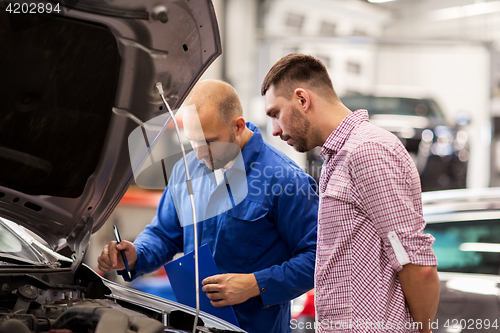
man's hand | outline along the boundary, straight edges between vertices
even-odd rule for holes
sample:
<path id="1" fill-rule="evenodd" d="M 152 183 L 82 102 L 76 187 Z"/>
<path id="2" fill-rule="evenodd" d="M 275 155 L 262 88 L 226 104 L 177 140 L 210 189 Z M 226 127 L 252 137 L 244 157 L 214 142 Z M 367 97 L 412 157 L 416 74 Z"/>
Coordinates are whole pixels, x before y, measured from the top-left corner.
<path id="1" fill-rule="evenodd" d="M 432 266 L 419 266 L 411 264 L 406 264 L 398 274 L 401 285 L 411 314 L 415 322 L 422 323 L 421 333 L 432 332 L 428 324 L 433 322 L 436 313 L 439 300 L 440 281 L 437 272 L 436 267 Z"/>
<path id="2" fill-rule="evenodd" d="M 203 286 L 202 290 L 207 293 L 207 297 L 211 300 L 211 304 L 216 307 L 231 305 L 242 303 L 252 297 L 260 295 L 260 291 L 254 274 L 219 274 L 221 275 L 216 275 L 205 278 L 202 282 Z"/>
<path id="3" fill-rule="evenodd" d="M 122 241 L 118 245 L 116 241 L 112 241 L 107 245 L 105 245 L 100 255 L 97 260 L 99 269 L 105 272 L 112 270 L 121 270 L 126 269 L 122 259 L 121 255 L 119 255 L 119 250 L 124 250 L 130 269 L 134 270 L 137 259 L 137 255 L 134 244 L 127 241 Z"/>

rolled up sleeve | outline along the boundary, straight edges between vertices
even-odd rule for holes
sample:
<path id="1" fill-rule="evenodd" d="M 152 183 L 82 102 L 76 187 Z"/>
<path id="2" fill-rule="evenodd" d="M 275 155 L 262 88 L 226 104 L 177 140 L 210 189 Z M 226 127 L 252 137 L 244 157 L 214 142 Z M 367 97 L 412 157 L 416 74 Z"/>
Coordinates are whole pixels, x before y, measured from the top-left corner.
<path id="1" fill-rule="evenodd" d="M 420 179 L 417 171 L 408 154 L 402 145 L 397 145 L 393 147 L 375 142 L 368 142 L 359 146 L 353 153 L 351 161 L 351 172 L 356 180 L 357 194 L 356 202 L 366 211 L 383 243 L 383 248 L 394 270 L 400 271 L 403 265 L 409 263 L 422 266 L 437 266 L 437 260 L 431 247 L 434 242 L 434 237 L 429 234 L 424 234 L 425 223 L 422 212 Z"/>

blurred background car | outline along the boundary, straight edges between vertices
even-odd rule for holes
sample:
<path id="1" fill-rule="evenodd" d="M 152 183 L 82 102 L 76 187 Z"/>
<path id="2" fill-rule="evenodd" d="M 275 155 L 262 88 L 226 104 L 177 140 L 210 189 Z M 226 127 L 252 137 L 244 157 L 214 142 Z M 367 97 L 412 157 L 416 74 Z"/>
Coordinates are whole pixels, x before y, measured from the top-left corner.
<path id="1" fill-rule="evenodd" d="M 292 301 L 291 312 L 292 310 L 292 316 L 291 327 L 293 332 L 302 333 L 313 333 L 316 331 L 314 325 L 315 317 L 314 294 L 314 288 L 306 293 L 298 297 Z"/>
<path id="2" fill-rule="evenodd" d="M 392 94 L 385 95 L 381 94 L 374 95 L 352 94 L 341 97 L 341 101 L 351 110 L 365 109 L 369 112 L 370 122 L 393 133 L 401 140 L 413 159 L 419 172 L 423 191 L 465 188 L 466 184 L 469 153 L 468 135 L 463 127 L 468 124 L 468 117 L 462 114 L 460 118 L 453 122 L 446 117 L 438 103 L 434 99 L 426 97 L 410 97 L 406 95 L 400 96 Z M 307 156 L 317 164 L 321 163 L 318 151 L 314 151 Z"/>
<path id="3" fill-rule="evenodd" d="M 423 197 L 424 209 L 424 214 L 427 225 L 425 232 L 433 235 L 436 239 L 433 248 L 438 259 L 438 270 L 441 283 L 440 301 L 435 321 L 436 325 L 432 332 L 489 332 L 500 328 L 500 188 L 454 190 L 443 193 L 435 192 L 424 193 Z"/>
<path id="4" fill-rule="evenodd" d="M 438 273 L 440 280 L 440 299 L 436 317 L 432 328 L 433 332 L 489 332 L 500 329 L 500 188 L 488 188 L 484 189 L 464 189 L 428 192 L 423 194 L 424 215 L 427 225 L 424 232 L 432 234 L 435 238 L 433 248 L 438 260 Z M 292 302 L 294 333 L 314 333 L 314 294 L 313 290 L 296 299 Z"/>

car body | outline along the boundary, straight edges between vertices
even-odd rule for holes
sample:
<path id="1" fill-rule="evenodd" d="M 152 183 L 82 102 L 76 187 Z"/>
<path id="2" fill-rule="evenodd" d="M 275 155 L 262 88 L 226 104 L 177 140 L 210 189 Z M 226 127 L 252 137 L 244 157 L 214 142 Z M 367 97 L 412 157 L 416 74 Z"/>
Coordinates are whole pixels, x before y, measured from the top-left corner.
<path id="1" fill-rule="evenodd" d="M 355 94 L 342 97 L 342 101 L 350 110 L 364 109 L 368 110 L 370 122 L 395 134 L 403 143 L 413 159 L 419 172 L 423 191 L 466 188 L 467 163 L 469 156 L 468 134 L 455 123 L 448 120 L 436 100 L 423 94 L 419 97 L 387 93 L 368 95 Z"/>
<path id="2" fill-rule="evenodd" d="M 155 87 L 158 81 L 164 89 L 167 103 L 175 111 L 206 69 L 222 51 L 215 12 L 211 0 L 122 0 L 50 2 L 32 0 L 34 7 L 8 2 L 0 2 L 0 159 L 0 200 L 1 236 L 8 240 L 2 244 L 0 276 L 2 311 L 0 315 L 0 332 L 71 331 L 81 317 L 88 317 L 86 332 L 125 332 L 129 327 L 110 329 L 111 322 L 122 321 L 138 327 L 149 326 L 151 332 L 177 332 L 192 331 L 195 310 L 191 308 L 130 289 L 103 279 L 82 263 L 92 234 L 100 229 L 131 184 L 136 167 L 129 155 L 129 136 L 136 129 L 144 131 L 144 147 L 140 153 L 147 158 L 148 152 L 159 140 L 170 119 L 154 130 L 144 125 L 167 111 Z M 199 324 L 203 332 L 241 332 L 240 328 L 202 312 Z"/>
<path id="3" fill-rule="evenodd" d="M 438 260 L 438 273 L 440 281 L 440 299 L 436 317 L 431 327 L 433 332 L 490 332 L 500 328 L 500 188 L 487 188 L 485 189 L 463 189 L 439 191 L 423 193 L 423 212 L 427 224 L 425 232 L 433 235 L 436 239 L 433 248 Z M 309 292 L 295 302 L 293 319 L 296 332 L 305 333 L 313 332 L 314 316 L 311 316 L 314 305 L 314 292 Z"/>
<path id="4" fill-rule="evenodd" d="M 485 189 L 469 189 L 440 192 L 431 192 L 423 194 L 424 214 L 427 224 L 425 231 L 433 235 L 436 239 L 433 248 L 438 259 L 438 270 L 441 283 L 440 301 L 435 321 L 433 332 L 488 332 L 499 329 L 500 323 L 500 188 L 487 188 Z"/>
<path id="5" fill-rule="evenodd" d="M 3 309 L 0 318 L 0 333 L 13 332 L 19 333 L 38 332 L 102 332 L 125 333 L 131 329 L 140 332 L 175 333 L 192 332 L 195 309 L 163 298 L 144 293 L 103 278 L 83 263 L 75 272 L 73 267 L 74 259 L 67 258 L 50 249 L 34 235 L 17 224 L 0 217 L 0 283 L 2 287 L 0 294 L 0 304 Z M 244 332 L 243 330 L 212 315 L 202 312 L 198 320 L 199 332 Z"/>
<path id="6" fill-rule="evenodd" d="M 351 94 L 340 97 L 343 104 L 351 110 L 365 109 L 369 112 L 370 122 L 395 134 L 402 142 L 412 157 L 419 172 L 423 191 L 465 188 L 469 155 L 469 146 L 467 133 L 464 129 L 464 125 L 468 124 L 467 114 L 460 114 L 456 123 L 450 120 L 445 115 L 436 100 L 418 89 L 401 89 L 385 87 L 377 89 L 377 93 L 369 94 Z M 308 158 L 311 164 L 320 164 L 318 151 L 309 153 Z"/>

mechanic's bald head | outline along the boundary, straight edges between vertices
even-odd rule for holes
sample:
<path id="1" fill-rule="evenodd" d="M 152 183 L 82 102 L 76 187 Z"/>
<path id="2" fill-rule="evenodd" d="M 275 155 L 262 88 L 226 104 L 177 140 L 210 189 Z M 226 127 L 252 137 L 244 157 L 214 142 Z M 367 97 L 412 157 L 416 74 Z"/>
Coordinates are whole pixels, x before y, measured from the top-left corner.
<path id="1" fill-rule="evenodd" d="M 236 158 L 254 133 L 246 127 L 245 121 L 242 116 L 242 107 L 237 93 L 228 83 L 217 80 L 205 80 L 196 84 L 184 103 L 186 110 L 183 114 L 184 134 L 189 140 L 199 160 L 204 160 L 208 168 L 213 170 L 225 167 Z"/>
<path id="2" fill-rule="evenodd" d="M 198 82 L 194 87 L 186 99 L 183 105 L 195 105 L 198 113 L 203 113 L 210 110 L 216 110 L 218 118 L 226 125 L 230 126 L 233 120 L 243 116 L 242 106 L 238 95 L 235 89 L 227 83 L 223 81 L 210 79 Z"/>

